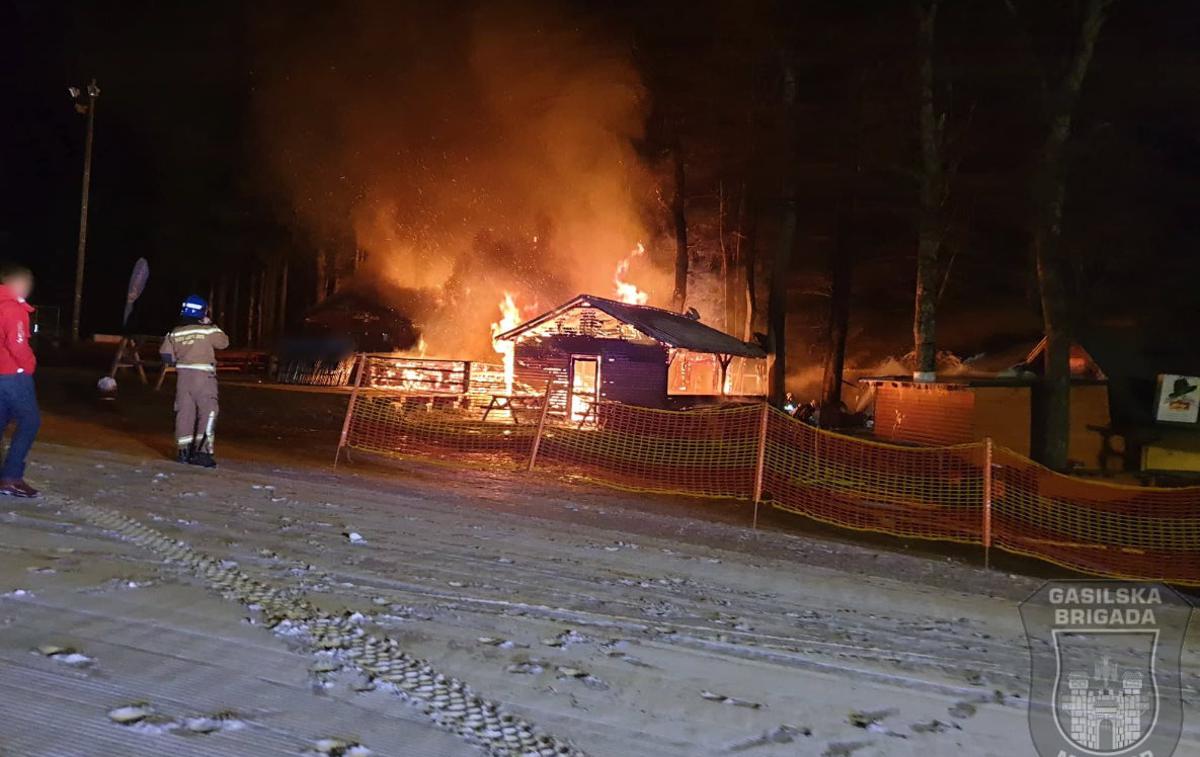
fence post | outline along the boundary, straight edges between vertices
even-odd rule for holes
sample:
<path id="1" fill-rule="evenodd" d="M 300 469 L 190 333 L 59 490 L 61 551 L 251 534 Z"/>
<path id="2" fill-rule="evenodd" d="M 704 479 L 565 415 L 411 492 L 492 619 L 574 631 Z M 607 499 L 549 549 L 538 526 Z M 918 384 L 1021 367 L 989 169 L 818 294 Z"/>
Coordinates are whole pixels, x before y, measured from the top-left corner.
<path id="1" fill-rule="evenodd" d="M 989 437 L 985 439 L 984 450 L 982 532 L 982 540 L 985 552 L 985 569 L 990 568 L 990 550 L 992 543 L 992 504 L 993 488 L 992 484 L 993 448 L 993 440 Z"/>
<path id="2" fill-rule="evenodd" d="M 756 463 L 753 496 L 753 504 L 754 508 L 752 526 L 755 530 L 757 529 L 758 511 L 762 493 L 767 432 L 770 407 L 769 402 L 764 401 L 761 406 L 759 427 L 758 432 Z"/>
<path id="3" fill-rule="evenodd" d="M 346 414 L 341 431 L 333 467 L 337 467 L 342 449 L 346 446 L 350 424 L 368 362 L 366 354 L 364 353 L 355 356 L 355 383 L 349 399 Z"/>
<path id="4" fill-rule="evenodd" d="M 553 384 L 552 379 L 547 382 L 535 436 L 532 443 L 529 463 L 527 470 L 533 471 L 541 441 L 550 403 L 550 396 Z"/>

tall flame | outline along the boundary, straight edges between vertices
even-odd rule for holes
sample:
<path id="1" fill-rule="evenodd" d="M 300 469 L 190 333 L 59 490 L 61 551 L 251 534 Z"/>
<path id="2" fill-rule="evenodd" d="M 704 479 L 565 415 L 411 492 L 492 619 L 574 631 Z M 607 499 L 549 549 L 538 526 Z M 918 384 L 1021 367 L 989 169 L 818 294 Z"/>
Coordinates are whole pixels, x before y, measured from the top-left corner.
<path id="1" fill-rule="evenodd" d="M 634 284 L 625 280 L 633 260 L 645 254 L 645 249 L 643 244 L 639 242 L 629 255 L 618 262 L 615 270 L 613 279 L 615 286 L 617 300 L 629 304 L 644 305 L 649 301 L 649 295 Z"/>
<path id="2" fill-rule="evenodd" d="M 498 304 L 501 315 L 500 320 L 492 324 L 491 329 L 493 338 L 492 342 L 494 350 L 501 355 L 503 359 L 506 394 L 512 395 L 514 383 L 515 359 L 514 349 L 515 343 L 510 340 L 499 340 L 494 337 L 515 327 L 521 323 L 521 316 L 513 295 L 506 291 L 503 298 Z"/>

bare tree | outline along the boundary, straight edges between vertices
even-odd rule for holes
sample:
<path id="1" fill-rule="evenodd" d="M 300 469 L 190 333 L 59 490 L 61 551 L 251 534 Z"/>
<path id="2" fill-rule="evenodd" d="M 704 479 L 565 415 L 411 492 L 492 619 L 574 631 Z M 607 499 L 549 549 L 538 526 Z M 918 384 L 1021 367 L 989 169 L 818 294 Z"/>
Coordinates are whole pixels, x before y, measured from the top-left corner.
<path id="1" fill-rule="evenodd" d="M 675 271 L 673 303 L 676 310 L 682 312 L 686 305 L 689 267 L 688 234 L 686 212 L 686 181 L 685 158 L 677 124 L 673 130 L 671 149 L 674 167 L 674 189 L 671 206 L 676 245 Z"/>
<path id="2" fill-rule="evenodd" d="M 831 246 L 829 262 L 830 290 L 830 304 L 825 337 L 826 342 L 820 417 L 822 426 L 836 427 L 842 424 L 842 388 L 846 354 L 855 250 L 852 230 L 857 206 L 857 189 L 852 187 L 849 199 L 843 202 L 839 214 L 836 242 Z"/>
<path id="3" fill-rule="evenodd" d="M 1109 9 L 1116 0 L 1084 0 L 1072 49 L 1060 65 L 1042 64 L 1040 74 L 1044 132 L 1032 178 L 1032 213 L 1031 246 L 1036 269 L 1046 344 L 1043 381 L 1035 404 L 1035 426 L 1032 436 L 1034 456 L 1053 469 L 1065 469 L 1068 465 L 1070 402 L 1070 353 L 1073 337 L 1061 244 L 1065 187 L 1065 151 L 1072 134 L 1074 111 Z M 1006 5 L 1014 17 L 1019 16 L 1013 0 L 1006 0 Z"/>
<path id="4" fill-rule="evenodd" d="M 848 135 L 851 168 L 845 180 L 846 184 L 838 205 L 835 240 L 830 249 L 827 269 L 829 278 L 829 308 L 825 334 L 825 355 L 822 384 L 820 417 L 822 426 L 837 427 L 843 424 L 842 395 L 857 241 L 854 234 L 859 208 L 859 198 L 863 167 L 864 98 L 868 72 L 864 68 L 858 73 L 853 100 L 848 112 L 852 123 L 844 132 Z"/>
<path id="5" fill-rule="evenodd" d="M 944 231 L 944 206 L 948 196 L 944 154 L 946 113 L 939 113 L 935 103 L 934 60 L 935 23 L 940 0 L 915 0 L 918 28 L 919 86 L 918 127 L 920 147 L 918 246 L 913 330 L 915 355 L 914 380 L 932 381 L 936 374 L 936 313 L 939 278 L 939 257 Z"/>
<path id="6" fill-rule="evenodd" d="M 798 222 L 797 214 L 798 208 L 795 158 L 797 84 L 794 62 L 786 55 L 783 65 L 781 110 L 783 127 L 780 160 L 782 175 L 779 200 L 780 211 L 779 224 L 769 272 L 768 317 L 768 342 L 773 358 L 769 395 L 773 402 L 782 403 L 786 395 L 786 326 L 788 306 L 788 285 Z"/>

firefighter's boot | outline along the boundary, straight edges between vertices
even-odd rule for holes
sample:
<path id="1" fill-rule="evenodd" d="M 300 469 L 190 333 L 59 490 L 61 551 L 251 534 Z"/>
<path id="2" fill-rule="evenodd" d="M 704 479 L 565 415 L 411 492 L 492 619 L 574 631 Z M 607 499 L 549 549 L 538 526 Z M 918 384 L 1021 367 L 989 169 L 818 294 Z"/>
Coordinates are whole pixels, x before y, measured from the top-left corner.
<path id="1" fill-rule="evenodd" d="M 187 461 L 191 464 L 206 468 L 216 468 L 217 464 L 212 452 L 198 451 L 193 453 Z"/>

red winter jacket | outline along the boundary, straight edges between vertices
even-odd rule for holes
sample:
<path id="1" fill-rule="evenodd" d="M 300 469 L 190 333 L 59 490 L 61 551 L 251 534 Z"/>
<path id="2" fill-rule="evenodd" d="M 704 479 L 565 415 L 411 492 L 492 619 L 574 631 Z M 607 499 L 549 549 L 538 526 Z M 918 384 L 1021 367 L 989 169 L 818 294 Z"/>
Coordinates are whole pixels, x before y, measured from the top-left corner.
<path id="1" fill-rule="evenodd" d="M 33 374 L 36 367 L 36 358 L 29 342 L 31 332 L 29 314 L 35 310 L 22 299 L 17 298 L 7 286 L 0 285 L 0 375 Z"/>

